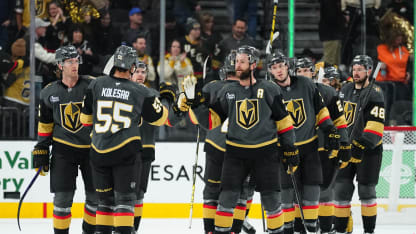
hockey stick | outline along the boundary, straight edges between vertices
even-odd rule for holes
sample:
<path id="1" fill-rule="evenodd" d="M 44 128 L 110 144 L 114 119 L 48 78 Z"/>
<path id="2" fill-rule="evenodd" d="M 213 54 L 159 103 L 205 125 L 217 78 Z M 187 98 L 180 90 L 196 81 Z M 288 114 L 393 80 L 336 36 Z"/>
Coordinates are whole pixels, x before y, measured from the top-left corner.
<path id="1" fill-rule="evenodd" d="M 20 222 L 20 213 L 22 204 L 25 197 L 30 189 L 33 185 L 36 180 L 41 172 L 42 171 L 40 167 L 30 182 L 28 186 L 24 192 L 21 198 L 20 199 L 18 206 L 17 217 L 17 222 L 19 230 L 20 231 L 21 231 Z"/>
<path id="2" fill-rule="evenodd" d="M 373 77 L 368 87 L 369 87 L 369 89 L 363 101 L 364 102 L 361 102 L 361 98 L 359 98 L 359 102 L 357 106 L 358 107 L 357 120 L 358 123 L 358 119 L 362 110 L 362 106 L 366 106 L 372 89 L 376 78 L 379 72 L 381 65 L 381 64 L 379 61 L 378 63 L 375 70 L 373 74 Z M 341 160 L 338 161 L 338 165 L 335 169 L 334 173 L 328 186 L 322 193 L 328 192 L 334 186 L 336 179 L 336 178 L 339 173 L 341 169 L 340 167 L 342 162 Z M 356 130 L 357 128 L 357 124 L 355 124 L 353 128 L 349 137 L 350 138 Z"/>
<path id="3" fill-rule="evenodd" d="M 265 223 L 265 219 L 264 210 L 263 204 L 261 202 L 261 210 L 262 216 L 262 220 L 263 230 L 265 234 L 267 231 Z"/>
<path id="4" fill-rule="evenodd" d="M 291 171 L 290 175 L 292 182 L 294 190 L 295 197 L 298 204 L 302 221 L 304 228 L 307 234 L 308 233 L 309 233 L 307 228 L 305 222 L 304 214 L 301 201 L 300 198 L 300 194 L 297 185 L 296 181 L 292 167 L 289 166 L 289 170 Z"/>
<path id="5" fill-rule="evenodd" d="M 274 0 L 273 2 L 274 6 L 273 11 L 273 15 L 272 26 L 270 34 L 270 41 L 269 39 L 270 47 L 273 45 L 271 45 L 274 39 L 274 35 L 273 35 L 274 33 L 276 20 L 277 8 L 278 0 Z M 266 52 L 267 54 L 267 49 Z"/>
<path id="6" fill-rule="evenodd" d="M 197 142 L 196 153 L 195 162 L 193 166 L 193 180 L 191 197 L 190 208 L 189 227 L 190 230 L 192 225 L 193 210 L 194 198 L 195 190 L 196 178 L 198 163 L 199 141 L 200 143 L 200 128 L 198 124 L 197 129 Z"/>
<path id="7" fill-rule="evenodd" d="M 193 181 L 191 197 L 190 208 L 189 227 L 190 230 L 192 226 L 193 209 L 194 199 L 195 190 L 196 176 L 196 172 L 198 165 L 198 155 L 199 151 L 200 133 L 200 127 L 201 126 L 197 125 L 197 142 L 196 153 L 195 162 L 193 166 Z M 204 81 L 206 77 L 206 75 L 207 63 L 210 56 L 208 55 L 205 60 L 204 62 L 203 71 L 203 75 L 202 77 Z"/>

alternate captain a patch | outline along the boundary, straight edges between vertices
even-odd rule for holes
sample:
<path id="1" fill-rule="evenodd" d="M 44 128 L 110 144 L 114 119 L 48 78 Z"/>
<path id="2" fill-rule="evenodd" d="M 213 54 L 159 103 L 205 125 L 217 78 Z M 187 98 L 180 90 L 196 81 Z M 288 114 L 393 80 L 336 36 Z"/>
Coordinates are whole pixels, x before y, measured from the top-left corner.
<path id="1" fill-rule="evenodd" d="M 286 104 L 286 108 L 293 121 L 293 126 L 294 128 L 298 128 L 302 126 L 306 121 L 307 118 L 305 108 L 303 99 L 291 99 L 293 100 L 285 101 L 284 102 L 285 106 Z"/>
<path id="2" fill-rule="evenodd" d="M 60 104 L 61 126 L 70 132 L 75 133 L 79 131 L 83 126 L 81 123 L 80 118 L 81 110 L 82 106 L 82 102 L 69 102 L 71 103 Z"/>
<path id="3" fill-rule="evenodd" d="M 346 101 L 344 101 L 344 112 L 348 127 L 354 124 L 356 112 L 356 108 L 357 104 L 352 102 Z"/>
<path id="4" fill-rule="evenodd" d="M 247 130 L 251 128 L 256 125 L 259 121 L 259 111 L 258 100 L 256 99 L 243 99 L 245 100 L 240 100 L 236 102 L 236 107 L 237 113 L 236 115 L 237 121 L 236 121 L 239 126 Z"/>

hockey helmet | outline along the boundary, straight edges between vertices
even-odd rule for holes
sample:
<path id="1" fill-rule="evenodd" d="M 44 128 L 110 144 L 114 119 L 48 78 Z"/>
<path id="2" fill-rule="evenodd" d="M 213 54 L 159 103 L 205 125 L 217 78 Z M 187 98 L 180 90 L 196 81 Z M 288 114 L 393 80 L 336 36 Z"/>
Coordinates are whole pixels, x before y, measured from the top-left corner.
<path id="1" fill-rule="evenodd" d="M 114 67 L 115 67 L 128 70 L 130 69 L 132 65 L 136 63 L 137 55 L 136 50 L 133 48 L 129 46 L 124 45 L 120 45 L 116 50 L 114 54 Z"/>
<path id="2" fill-rule="evenodd" d="M 362 65 L 368 70 L 373 68 L 373 62 L 372 58 L 366 55 L 359 55 L 355 56 L 351 64 L 351 67 L 356 64 L 361 65 Z"/>
<path id="3" fill-rule="evenodd" d="M 138 68 L 142 68 L 145 72 L 146 70 L 146 74 L 148 72 L 148 68 L 147 64 L 137 58 L 136 61 L 135 66 L 136 64 L 136 69 Z"/>
<path id="4" fill-rule="evenodd" d="M 288 66 L 289 67 L 290 67 L 289 58 L 284 55 L 282 51 L 278 50 L 277 50 L 271 54 L 269 59 L 268 66 L 269 68 L 273 65 L 275 64 L 282 63 L 282 62 Z"/>
<path id="5" fill-rule="evenodd" d="M 330 79 L 340 79 L 340 74 L 338 70 L 335 66 L 329 66 L 324 68 L 324 77 Z"/>
<path id="6" fill-rule="evenodd" d="M 55 59 L 57 63 L 63 63 L 65 60 L 73 58 L 79 58 L 80 60 L 80 57 L 76 48 L 72 45 L 66 45 L 68 46 L 63 46 L 57 49 L 55 53 Z M 81 60 L 78 62 L 81 63 Z"/>
<path id="7" fill-rule="evenodd" d="M 314 72 L 315 68 L 315 67 L 311 59 L 307 57 L 302 57 L 304 58 L 300 58 L 296 60 L 295 67 L 295 71 L 297 71 L 297 69 L 302 68 L 310 68 L 312 73 Z"/>
<path id="8" fill-rule="evenodd" d="M 220 69 L 219 73 L 221 80 L 223 80 L 227 78 L 227 74 L 231 73 L 235 73 L 235 63 L 236 51 L 234 50 L 232 50 L 227 56 L 225 59 L 223 66 Z"/>
<path id="9" fill-rule="evenodd" d="M 254 63 L 258 63 L 260 58 L 260 54 L 259 50 L 252 46 L 244 45 L 240 47 L 239 47 L 236 52 L 236 56 L 238 54 L 247 54 L 249 58 L 249 62 L 250 64 Z"/>

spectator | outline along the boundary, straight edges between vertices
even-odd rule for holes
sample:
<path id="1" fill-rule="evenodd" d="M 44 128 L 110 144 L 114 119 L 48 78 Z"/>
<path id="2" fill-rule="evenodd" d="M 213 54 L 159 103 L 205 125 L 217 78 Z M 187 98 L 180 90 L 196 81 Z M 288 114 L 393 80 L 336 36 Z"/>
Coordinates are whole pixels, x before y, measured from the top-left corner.
<path id="1" fill-rule="evenodd" d="M 13 0 L 4 0 L 0 1 L 0 50 L 2 50 L 2 48 L 6 49 L 9 44 L 8 33 L 8 26 L 9 28 L 11 22 L 11 18 L 13 14 L 13 10 L 15 5 Z"/>
<path id="2" fill-rule="evenodd" d="M 394 83 L 397 91 L 396 96 L 394 101 L 399 100 L 410 100 L 411 96 L 410 88 L 408 84 L 410 78 L 410 74 L 407 70 L 408 63 L 409 59 L 409 51 L 404 45 L 405 40 L 402 33 L 399 31 L 392 31 L 388 37 L 383 44 L 378 45 L 377 49 L 378 55 L 378 60 L 383 62 L 381 69 L 377 76 L 376 80 L 380 82 L 390 81 Z M 390 93 L 385 95 L 391 95 Z"/>
<path id="3" fill-rule="evenodd" d="M 57 49 L 65 42 L 66 38 L 66 29 L 68 26 L 66 17 L 63 12 L 62 8 L 60 7 L 56 1 L 48 2 L 48 19 L 51 24 L 47 28 L 45 39 L 45 47 L 49 50 L 55 51 Z"/>
<path id="4" fill-rule="evenodd" d="M 14 72 L 13 71 L 17 69 L 22 69 L 23 64 L 23 60 L 13 60 L 11 56 L 2 50 L 0 48 L 0 102 L 0 106 L 2 105 L 3 93 L 3 91 L 7 89 L 9 87 L 16 81 L 16 77 Z M 23 51 L 25 52 L 25 48 Z"/>
<path id="5" fill-rule="evenodd" d="M 133 47 L 136 49 L 138 58 L 141 61 L 147 64 L 148 70 L 147 78 L 145 84 L 149 87 L 155 88 L 155 84 L 154 84 L 156 76 L 152 58 L 147 54 L 146 53 L 147 42 L 145 36 L 141 34 L 139 34 L 132 42 Z"/>
<path id="6" fill-rule="evenodd" d="M 107 13 L 100 18 L 100 23 L 95 27 L 94 28 L 94 39 L 96 51 L 99 55 L 103 55 L 104 56 L 113 54 L 115 50 L 121 43 L 121 35 L 118 29 L 119 28 L 114 27 L 112 24 L 110 13 L 107 12 Z"/>
<path id="7" fill-rule="evenodd" d="M 93 66 L 98 65 L 99 61 L 99 59 L 97 55 L 96 55 L 92 46 L 89 42 L 88 40 L 84 39 L 84 34 L 83 29 L 79 26 L 75 26 L 69 36 L 69 44 L 75 46 L 73 47 L 77 48 L 78 52 L 79 53 L 81 58 L 82 64 L 79 65 L 79 74 L 82 75 L 99 75 L 97 74 L 92 74 Z"/>
<path id="8" fill-rule="evenodd" d="M 171 43 L 169 50 L 164 59 L 164 72 L 163 76 L 164 78 L 164 82 L 170 82 L 178 87 L 180 92 L 183 92 L 183 80 L 185 76 L 193 74 L 193 69 L 191 61 L 187 57 L 185 52 L 181 52 L 181 45 L 178 39 L 174 39 Z M 162 77 L 162 74 L 160 74 L 160 64 L 159 62 L 157 69 L 160 77 Z"/>
<path id="9" fill-rule="evenodd" d="M 121 32 L 123 36 L 122 40 L 128 42 L 134 41 L 136 38 L 138 34 L 142 34 L 146 38 L 147 44 L 146 49 L 146 53 L 149 54 L 151 53 L 151 38 L 150 31 L 146 28 L 143 25 L 143 19 L 142 10 L 137 7 L 133 7 L 129 12 L 129 22 L 123 26 L 122 25 Z"/>
<path id="10" fill-rule="evenodd" d="M 247 30 L 247 24 L 246 20 L 242 19 L 236 19 L 232 27 L 232 35 L 222 40 L 219 44 L 220 52 L 216 59 L 217 59 L 222 62 L 225 57 L 231 50 L 236 49 L 244 45 L 255 46 L 255 42 L 254 41 L 250 36 L 246 34 Z"/>
<path id="11" fill-rule="evenodd" d="M 51 53 L 42 46 L 40 42 L 44 36 L 45 38 L 47 27 L 51 24 L 45 21 L 38 17 L 35 17 L 35 41 L 34 46 L 36 70 L 35 73 L 37 76 L 41 77 L 42 81 L 42 86 L 44 86 L 50 82 L 56 79 L 55 74 L 53 73 L 55 66 L 55 53 Z M 26 55 L 29 55 L 30 47 L 30 35 L 28 30 L 24 36 L 24 38 L 26 45 Z"/>
<path id="12" fill-rule="evenodd" d="M 344 36 L 346 28 L 345 27 L 345 19 L 342 14 L 341 7 L 341 0 L 320 0 L 320 10 L 319 35 L 320 39 L 323 43 L 324 52 L 323 57 L 324 62 L 339 65 L 341 61 L 342 40 Z M 324 10 L 326 9 L 332 9 L 330 10 Z"/>
<path id="13" fill-rule="evenodd" d="M 362 21 L 361 0 L 341 0 L 341 9 L 343 13 L 346 20 L 348 34 L 344 37 L 342 53 L 342 63 L 348 65 L 353 60 L 353 56 L 363 53 L 362 48 L 363 45 L 361 35 L 362 37 Z M 366 54 L 373 58 L 377 57 L 377 52 L 376 47 L 379 42 L 378 31 L 377 33 L 378 26 L 377 21 L 379 10 L 381 4 L 381 0 L 365 0 L 366 8 Z"/>
<path id="14" fill-rule="evenodd" d="M 211 53 L 212 54 L 210 55 L 215 57 L 219 55 L 220 51 L 219 47 L 219 43 L 222 39 L 222 38 L 221 34 L 213 30 L 214 22 L 214 16 L 211 14 L 206 12 L 202 14 L 201 15 L 200 19 L 201 25 L 201 39 L 205 49 Z M 214 70 L 218 70 L 221 64 L 216 60 L 212 60 L 212 62 L 211 66 Z"/>
<path id="15" fill-rule="evenodd" d="M 247 18 L 248 20 L 248 33 L 251 37 L 255 39 L 257 34 L 257 0 L 233 0 L 234 10 L 234 22 L 238 19 Z M 247 15 L 246 17 L 244 16 Z"/>
<path id="16" fill-rule="evenodd" d="M 195 77 L 202 78 L 204 60 L 208 53 L 203 47 L 202 42 L 200 38 L 201 30 L 200 24 L 196 19 L 189 18 L 186 25 L 187 35 L 179 40 L 182 47 L 181 51 L 185 52 L 187 57 L 190 59 L 193 67 Z"/>

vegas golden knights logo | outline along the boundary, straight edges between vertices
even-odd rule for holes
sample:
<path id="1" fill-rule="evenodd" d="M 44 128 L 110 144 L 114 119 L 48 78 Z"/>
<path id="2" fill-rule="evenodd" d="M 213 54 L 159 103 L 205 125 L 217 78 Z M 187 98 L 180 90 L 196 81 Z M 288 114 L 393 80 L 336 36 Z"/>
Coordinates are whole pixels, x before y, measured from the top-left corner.
<path id="1" fill-rule="evenodd" d="M 77 132 L 83 127 L 80 121 L 81 110 L 82 102 L 69 102 L 71 103 L 60 104 L 60 108 L 61 122 L 62 127 L 69 131 L 73 133 Z"/>
<path id="2" fill-rule="evenodd" d="M 258 100 L 254 99 L 244 99 L 246 100 L 241 100 L 236 102 L 237 117 L 236 115 L 238 125 L 247 130 L 251 128 L 256 125 L 259 121 L 259 113 Z"/>
<path id="3" fill-rule="evenodd" d="M 357 104 L 352 102 L 344 101 L 344 110 L 345 116 L 347 123 L 347 125 L 348 127 L 354 124 L 355 119 L 356 109 Z"/>
<path id="4" fill-rule="evenodd" d="M 285 106 L 286 104 L 286 108 L 293 121 L 293 126 L 294 128 L 298 128 L 302 126 L 306 121 L 307 118 L 305 109 L 303 99 L 291 99 L 293 100 L 285 101 L 284 102 Z"/>

